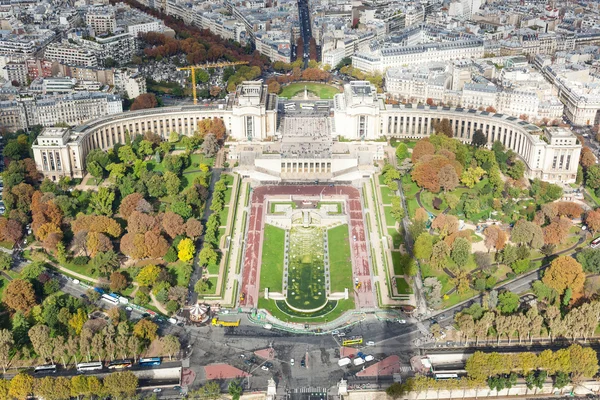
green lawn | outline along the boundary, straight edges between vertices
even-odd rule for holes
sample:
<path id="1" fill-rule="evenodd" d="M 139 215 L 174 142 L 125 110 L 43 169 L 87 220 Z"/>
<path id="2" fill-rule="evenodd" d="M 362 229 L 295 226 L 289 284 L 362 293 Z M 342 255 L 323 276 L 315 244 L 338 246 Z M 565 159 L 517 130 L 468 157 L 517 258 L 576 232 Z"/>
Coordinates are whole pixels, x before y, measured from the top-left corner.
<path id="1" fill-rule="evenodd" d="M 185 174 L 181 175 L 182 184 L 184 189 L 191 187 L 196 177 L 200 176 L 204 173 L 200 172 L 192 172 L 194 173 Z"/>
<path id="2" fill-rule="evenodd" d="M 2 296 L 3 292 L 8 284 L 9 283 L 7 279 L 3 277 L 0 277 L 0 299 L 2 299 Z"/>
<path id="3" fill-rule="evenodd" d="M 421 192 L 421 202 L 427 211 L 429 211 L 434 214 L 437 215 L 447 208 L 447 204 L 443 198 L 442 193 L 434 194 L 426 190 Z M 433 200 L 437 197 L 443 200 L 438 211 L 433 206 Z"/>
<path id="4" fill-rule="evenodd" d="M 190 276 L 192 269 L 190 265 L 181 261 L 176 262 L 168 265 L 168 270 L 170 274 L 176 277 L 177 285 L 187 287 L 189 283 Z"/>
<path id="5" fill-rule="evenodd" d="M 395 278 L 396 285 L 398 294 L 412 294 L 412 291 L 409 285 L 404 278 L 400 277 L 401 278 Z"/>
<path id="6" fill-rule="evenodd" d="M 229 212 L 229 207 L 224 207 L 222 211 L 219 213 L 220 223 L 221 225 L 226 226 L 227 224 L 227 220 Z"/>
<path id="7" fill-rule="evenodd" d="M 191 154 L 190 157 L 190 166 L 187 167 L 184 171 L 184 172 L 189 171 L 194 171 L 199 169 L 199 165 L 201 164 L 205 164 L 211 167 L 214 165 L 215 159 L 214 157 L 212 158 L 205 157 L 204 155 L 200 154 Z"/>
<path id="8" fill-rule="evenodd" d="M 75 273 L 81 274 L 90 277 L 95 278 L 99 276 L 99 272 L 91 267 L 87 265 L 76 265 L 70 262 L 68 262 L 60 265 L 63 267 Z"/>
<path id="9" fill-rule="evenodd" d="M 336 87 L 324 84 L 316 83 L 306 83 L 302 82 L 300 83 L 293 83 L 283 87 L 278 95 L 281 97 L 290 98 L 297 94 L 304 91 L 305 87 L 309 92 L 313 93 L 318 96 L 322 99 L 332 99 L 335 94 L 339 93 L 339 91 Z"/>
<path id="10" fill-rule="evenodd" d="M 208 278 L 208 287 L 203 291 L 197 294 L 202 295 L 212 295 L 216 294 L 218 277 L 212 277 Z"/>
<path id="11" fill-rule="evenodd" d="M 258 301 L 258 308 L 267 310 L 274 316 L 282 321 L 286 322 L 309 323 L 320 323 L 332 321 L 341 316 L 344 312 L 355 309 L 354 300 L 350 298 L 346 300 L 338 300 L 335 308 L 327 314 L 314 317 L 298 317 L 287 314 L 279 309 L 275 300 L 269 299 L 268 300 L 260 297 Z"/>
<path id="12" fill-rule="evenodd" d="M 219 265 L 217 264 L 208 264 L 207 267 L 207 273 L 211 275 L 218 275 L 219 273 Z"/>
<path id="13" fill-rule="evenodd" d="M 391 213 L 391 206 L 384 206 L 385 216 L 386 226 L 395 226 L 396 222 Z"/>
<path id="14" fill-rule="evenodd" d="M 405 273 L 404 267 L 402 261 L 402 254 L 399 252 L 392 252 L 392 260 L 394 272 L 394 275 L 404 275 Z"/>
<path id="15" fill-rule="evenodd" d="M 14 242 L 6 241 L 0 241 L 0 246 L 5 248 L 9 250 L 12 250 L 14 246 Z"/>
<path id="16" fill-rule="evenodd" d="M 221 227 L 219 228 L 218 237 L 218 241 L 220 241 L 222 236 L 225 234 L 226 230 L 226 228 L 225 227 Z"/>
<path id="17" fill-rule="evenodd" d="M 343 292 L 346 287 L 352 292 L 353 281 L 352 283 L 352 264 L 349 239 L 349 234 L 348 225 L 345 224 L 328 230 L 328 240 L 330 267 L 330 276 L 331 292 Z"/>
<path id="18" fill-rule="evenodd" d="M 234 177 L 232 175 L 228 174 L 222 174 L 220 179 L 225 181 L 226 185 L 228 186 L 232 185 L 234 181 Z"/>
<path id="19" fill-rule="evenodd" d="M 233 187 L 227 187 L 226 191 L 224 193 L 224 204 L 226 204 L 226 205 L 230 203 L 232 193 L 233 189 Z"/>
<path id="20" fill-rule="evenodd" d="M 275 212 L 276 206 L 284 205 L 288 205 L 291 206 L 292 210 L 293 209 L 297 208 L 296 203 L 292 202 L 270 202 L 270 207 L 269 212 L 272 214 L 276 213 Z"/>
<path id="21" fill-rule="evenodd" d="M 395 229 L 393 228 L 388 228 L 388 234 L 391 236 L 392 240 L 392 245 L 394 249 L 398 249 L 403 242 L 404 244 L 404 238 L 402 234 Z"/>
<path id="22" fill-rule="evenodd" d="M 269 288 L 271 291 L 278 292 L 282 291 L 283 277 L 283 266 L 285 243 L 285 230 L 273 226 L 265 223 L 261 263 L 260 284 L 260 292 L 264 292 L 264 288 Z"/>
<path id="23" fill-rule="evenodd" d="M 156 163 L 153 158 L 152 160 L 148 161 L 148 170 L 156 172 L 164 172 L 164 168 L 162 164 L 163 163 Z"/>
<path id="24" fill-rule="evenodd" d="M 380 186 L 381 191 L 381 195 L 383 203 L 384 204 L 390 204 L 391 202 L 391 198 L 396 196 L 395 195 L 387 186 Z"/>

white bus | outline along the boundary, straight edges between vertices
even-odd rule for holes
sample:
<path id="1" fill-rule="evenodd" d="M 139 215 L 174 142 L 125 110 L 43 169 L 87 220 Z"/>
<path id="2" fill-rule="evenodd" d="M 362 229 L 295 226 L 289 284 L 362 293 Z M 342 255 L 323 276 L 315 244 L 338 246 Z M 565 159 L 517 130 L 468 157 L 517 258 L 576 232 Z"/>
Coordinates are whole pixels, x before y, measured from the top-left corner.
<path id="1" fill-rule="evenodd" d="M 102 294 L 101 298 L 105 301 L 112 304 L 113 305 L 117 305 L 119 304 L 119 300 L 118 299 L 107 294 Z"/>
<path id="2" fill-rule="evenodd" d="M 56 365 L 52 364 L 53 365 L 46 365 L 38 366 L 34 368 L 34 372 L 35 374 L 52 373 L 56 373 L 57 368 Z"/>
<path id="3" fill-rule="evenodd" d="M 314 104 L 310 103 L 303 103 L 300 105 L 301 109 L 313 110 L 314 108 Z"/>
<path id="4" fill-rule="evenodd" d="M 76 367 L 78 372 L 82 372 L 98 370 L 102 370 L 103 366 L 101 362 L 90 362 L 88 363 L 78 363 Z"/>
<path id="5" fill-rule="evenodd" d="M 590 243 L 590 247 L 592 248 L 595 248 L 599 246 L 600 244 L 600 237 L 599 237 L 595 239 Z"/>
<path id="6" fill-rule="evenodd" d="M 318 101 L 315 103 L 318 110 L 319 109 L 329 110 L 329 102 L 327 101 Z"/>
<path id="7" fill-rule="evenodd" d="M 456 379 L 458 378 L 458 374 L 454 373 L 436 373 L 435 375 L 435 379 L 438 380 Z"/>
<path id="8" fill-rule="evenodd" d="M 294 103 L 286 103 L 284 106 L 285 110 L 295 110 L 296 104 Z"/>

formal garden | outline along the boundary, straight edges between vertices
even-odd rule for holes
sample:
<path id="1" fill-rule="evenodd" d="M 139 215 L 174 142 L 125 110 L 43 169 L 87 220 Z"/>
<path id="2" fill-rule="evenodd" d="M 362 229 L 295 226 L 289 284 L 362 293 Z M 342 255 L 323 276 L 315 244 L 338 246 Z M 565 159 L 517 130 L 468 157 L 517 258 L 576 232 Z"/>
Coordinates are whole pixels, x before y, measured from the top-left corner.
<path id="1" fill-rule="evenodd" d="M 335 319 L 346 311 L 354 309 L 352 271 L 349 231 L 347 224 L 342 224 L 326 230 L 322 227 L 294 225 L 288 230 L 265 223 L 261 259 L 259 308 L 263 308 L 283 321 L 292 322 L 321 322 Z M 270 201 L 269 213 L 282 216 L 284 209 L 294 210 L 298 205 L 294 202 L 288 202 Z M 341 202 L 328 202 L 317 203 L 318 208 L 326 207 L 328 213 L 341 214 L 343 207 Z M 283 293 L 287 290 L 286 300 L 265 299 L 263 295 L 265 289 L 275 293 Z M 349 291 L 349 299 L 327 300 L 328 284 L 330 293 L 343 293 L 347 287 Z M 286 233 L 288 242 L 287 259 L 289 260 L 287 270 L 285 266 L 286 250 Z"/>
<path id="2" fill-rule="evenodd" d="M 319 97 L 321 99 L 333 99 L 334 94 L 340 93 L 340 90 L 336 87 L 331 85 L 319 83 L 311 82 L 296 82 L 283 86 L 278 96 L 289 99 L 297 95 L 303 95 L 305 88 L 311 95 Z"/>

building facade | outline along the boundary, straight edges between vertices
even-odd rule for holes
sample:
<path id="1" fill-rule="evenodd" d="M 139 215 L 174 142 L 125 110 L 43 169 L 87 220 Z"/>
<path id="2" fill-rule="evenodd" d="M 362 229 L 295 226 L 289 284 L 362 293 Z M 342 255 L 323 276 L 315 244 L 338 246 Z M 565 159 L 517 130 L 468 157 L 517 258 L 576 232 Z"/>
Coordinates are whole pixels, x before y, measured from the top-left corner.
<path id="1" fill-rule="evenodd" d="M 44 53 L 45 58 L 65 64 L 70 65 L 90 67 L 94 67 L 98 65 L 97 57 L 90 51 L 77 46 L 66 43 L 55 43 L 47 46 Z"/>
<path id="2" fill-rule="evenodd" d="M 46 177 L 56 180 L 62 176 L 83 177 L 86 154 L 97 148 L 108 150 L 118 143 L 125 143 L 127 135 L 140 135 L 149 130 L 167 140 L 171 131 L 186 135 L 193 135 L 202 119 L 217 117 L 223 119 L 227 132 L 235 141 L 232 152 L 241 165 L 268 179 L 283 179 L 287 175 L 305 174 L 306 179 L 322 174 L 329 179 L 342 176 L 360 177 L 361 168 L 371 174 L 373 161 L 384 155 L 374 142 L 340 150 L 332 139 L 339 136 L 349 140 L 373 141 L 386 137 L 417 139 L 434 134 L 433 125 L 444 118 L 449 120 L 456 139 L 470 144 L 475 130 L 481 129 L 487 137 L 489 147 L 497 140 L 516 153 L 527 165 L 527 178 L 539 178 L 546 181 L 569 183 L 575 181 L 581 145 L 571 131 L 561 128 L 542 129 L 512 116 L 470 109 L 413 105 L 388 105 L 369 82 L 354 81 L 346 85 L 343 93 L 337 94 L 332 102 L 333 117 L 328 109 L 319 115 L 307 112 L 306 119 L 286 115 L 282 106 L 278 117 L 278 96 L 268 93 L 262 82 L 243 82 L 225 103 L 201 106 L 169 107 L 131 112 L 100 118 L 70 131 L 67 141 L 59 146 L 67 149 L 68 158 L 62 157 L 61 170 L 51 169 L 51 163 L 44 164 L 43 152 L 47 147 L 38 140 L 32 147 L 36 164 Z M 297 137 L 310 126 L 314 127 L 315 136 Z M 271 137 L 280 136 L 280 130 L 290 132 L 275 144 Z"/>
<path id="3" fill-rule="evenodd" d="M 237 140 L 262 140 L 275 135 L 276 121 L 277 95 L 268 94 L 267 87 L 260 82 L 243 82 L 226 103 L 204 106 L 167 107 L 149 110 L 143 110 L 107 116 L 69 130 L 68 140 L 59 145 L 70 157 L 62 157 L 61 169 L 52 169 L 49 163 L 44 164 L 43 155 L 48 143 L 37 140 L 32 147 L 37 167 L 45 176 L 56 181 L 62 176 L 83 177 L 85 166 L 85 158 L 89 151 L 99 148 L 107 151 L 117 143 L 125 144 L 127 134 L 131 136 L 140 135 L 148 131 L 152 131 L 167 140 L 172 131 L 191 136 L 197 130 L 198 122 L 204 119 L 217 117 L 223 119 L 228 135 Z"/>

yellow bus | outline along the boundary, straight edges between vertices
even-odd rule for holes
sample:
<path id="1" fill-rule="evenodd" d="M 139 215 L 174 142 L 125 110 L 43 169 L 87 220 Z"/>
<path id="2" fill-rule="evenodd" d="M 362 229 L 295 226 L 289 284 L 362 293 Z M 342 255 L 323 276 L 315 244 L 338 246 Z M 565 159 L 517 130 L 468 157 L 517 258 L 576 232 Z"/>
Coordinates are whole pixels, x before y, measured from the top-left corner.
<path id="1" fill-rule="evenodd" d="M 363 342 L 363 338 L 360 336 L 353 336 L 355 337 L 350 337 L 346 339 L 343 340 L 342 345 L 344 346 L 348 346 L 362 344 Z"/>
<path id="2" fill-rule="evenodd" d="M 212 319 L 211 324 L 211 325 L 215 326 L 232 327 L 238 327 L 240 324 L 240 319 L 234 320 L 236 321 L 230 321 L 220 320 L 216 317 Z"/>

